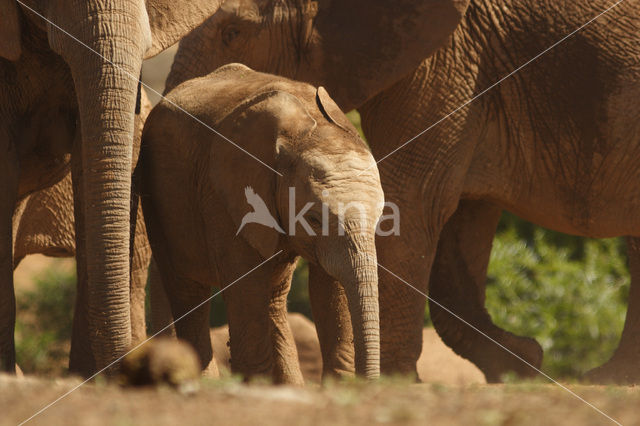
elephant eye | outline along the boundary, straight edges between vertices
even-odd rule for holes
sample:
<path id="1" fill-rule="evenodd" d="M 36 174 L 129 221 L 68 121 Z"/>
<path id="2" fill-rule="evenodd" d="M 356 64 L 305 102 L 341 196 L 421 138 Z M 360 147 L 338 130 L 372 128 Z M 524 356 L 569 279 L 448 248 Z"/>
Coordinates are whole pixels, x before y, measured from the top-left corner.
<path id="1" fill-rule="evenodd" d="M 228 46 L 229 45 L 235 40 L 240 33 L 239 29 L 232 25 L 228 25 L 222 32 L 222 39 L 224 44 Z"/>

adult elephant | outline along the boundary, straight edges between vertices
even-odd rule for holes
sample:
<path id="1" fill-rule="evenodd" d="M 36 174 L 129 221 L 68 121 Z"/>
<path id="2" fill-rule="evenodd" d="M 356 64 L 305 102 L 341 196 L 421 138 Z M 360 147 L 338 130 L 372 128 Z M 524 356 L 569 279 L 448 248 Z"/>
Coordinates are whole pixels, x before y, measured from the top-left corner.
<path id="1" fill-rule="evenodd" d="M 400 235 L 378 240 L 378 260 L 385 270 L 380 272 L 382 372 L 413 372 L 421 349 L 420 329 L 425 301 L 407 283 L 426 294 L 431 276 L 431 294 L 438 301 L 533 366 L 541 366 L 542 348 L 532 339 L 518 337 L 495 326 L 484 308 L 484 281 L 493 235 L 503 207 L 532 221 L 560 231 L 589 236 L 637 235 L 639 230 L 632 214 L 635 197 L 628 178 L 637 167 L 633 153 L 637 146 L 637 121 L 625 107 L 633 105 L 638 94 L 638 42 L 630 36 L 639 26 L 638 1 L 625 1 L 598 20 L 467 106 L 466 102 L 615 3 L 611 1 L 577 2 L 494 1 L 472 0 L 460 27 L 439 51 L 392 85 L 382 84 L 360 103 L 350 96 L 362 75 L 376 76 L 390 51 L 399 56 L 416 45 L 385 41 L 389 25 L 379 29 L 375 38 L 365 31 L 369 8 L 363 8 L 334 45 L 330 44 L 336 37 L 321 19 L 337 14 L 334 3 L 297 2 L 288 7 L 264 8 L 265 2 L 225 2 L 220 10 L 181 43 L 167 86 L 207 72 L 228 61 L 240 61 L 262 71 L 270 71 L 328 86 L 341 108 L 359 107 L 364 131 L 379 165 L 386 200 L 399 204 L 402 214 Z M 444 341 L 480 367 L 491 382 L 509 370 L 527 376 L 536 371 L 438 306 L 430 305 L 435 324 Z M 625 381 L 639 381 L 638 369 L 629 360 L 638 358 L 638 289 L 633 285 L 625 329 L 619 349 L 599 377 Z M 333 372 L 348 368 L 351 358 L 347 328 L 334 340 L 336 322 L 345 322 L 340 310 L 329 313 L 314 309 L 325 358 L 333 359 Z M 311 269 L 310 282 L 313 305 L 331 297 L 343 300 L 338 285 L 332 294 L 321 291 L 322 274 Z M 359 40 L 376 40 L 380 55 L 360 50 Z M 404 9 L 398 6 L 391 16 L 402 14 Z M 621 36 L 608 39 L 607 31 Z"/>
<path id="2" fill-rule="evenodd" d="M 14 371 L 15 357 L 14 343 L 15 305 L 12 280 L 12 216 L 16 203 L 32 192 L 52 185 L 67 172 L 70 151 L 74 178 L 78 250 L 79 276 L 88 276 L 88 286 L 78 294 L 87 300 L 79 302 L 76 317 L 85 316 L 90 347 L 86 350 L 96 359 L 93 365 L 71 366 L 85 375 L 107 366 L 124 352 L 131 343 L 129 313 L 129 249 L 130 197 L 134 113 L 142 60 L 163 50 L 196 26 L 219 6 L 218 1 L 202 2 L 155 0 L 63 0 L 52 2 L 29 0 L 0 0 L 0 149 L 3 154 L 0 161 L 0 266 L 0 302 L 3 306 L 0 322 L 0 370 Z"/>
<path id="3" fill-rule="evenodd" d="M 405 99 L 406 93 L 396 95 L 394 84 L 413 72 L 425 58 L 445 44 L 464 14 L 468 1 L 442 0 L 405 0 L 397 2 L 352 0 L 339 2 L 324 0 L 316 1 L 228 0 L 222 3 L 220 10 L 182 40 L 166 85 L 167 92 L 185 80 L 204 75 L 229 62 L 241 62 L 255 69 L 274 73 L 324 86 L 343 110 Z M 310 286 L 313 312 L 321 342 L 325 374 L 342 374 L 353 370 L 353 340 L 344 289 L 319 268 L 311 265 Z M 403 320 L 411 319 L 412 331 L 419 334 L 409 339 L 402 334 L 404 326 L 394 333 L 396 311 L 403 301 L 390 302 L 381 314 L 381 339 L 386 341 L 389 349 L 397 343 L 397 350 L 382 351 L 382 371 L 414 371 L 421 350 L 422 308 L 412 303 L 420 297 L 406 294 L 411 301 L 406 307 L 420 310 L 419 315 L 402 314 Z M 415 184 L 407 178 L 420 163 L 413 161 L 387 172 L 385 197 L 400 204 L 401 191 L 405 191 L 404 183 Z M 367 133 L 375 153 L 399 144 L 397 136 L 379 132 Z M 404 285 L 387 280 L 388 292 L 405 294 Z M 387 112 L 370 119 L 390 124 Z M 411 220 L 402 218 L 401 223 L 409 224 Z M 406 123 L 406 117 L 402 117 L 401 123 Z"/>

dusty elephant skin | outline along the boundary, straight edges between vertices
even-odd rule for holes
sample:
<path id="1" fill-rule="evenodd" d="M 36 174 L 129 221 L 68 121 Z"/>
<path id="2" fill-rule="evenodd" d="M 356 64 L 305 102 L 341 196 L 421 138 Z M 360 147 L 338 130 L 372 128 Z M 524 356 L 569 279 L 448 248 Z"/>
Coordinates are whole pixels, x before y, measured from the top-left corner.
<path id="1" fill-rule="evenodd" d="M 167 91 L 188 79 L 204 75 L 228 62 L 241 62 L 259 71 L 275 73 L 294 79 L 325 86 L 343 110 L 361 106 L 365 101 L 374 104 L 385 96 L 396 96 L 395 90 L 384 91 L 404 76 L 413 72 L 418 65 L 446 41 L 460 21 L 469 2 L 452 0 L 405 0 L 398 2 L 352 0 L 339 2 L 298 0 L 290 1 L 255 0 L 226 0 L 220 10 L 182 40 L 166 84 Z M 353 370 L 353 348 L 349 343 L 353 339 L 345 294 L 341 286 L 319 268 L 310 265 L 309 284 L 312 307 L 322 348 L 325 375 L 342 375 Z M 388 372 L 415 372 L 415 362 L 420 352 L 421 334 L 410 336 L 384 330 L 388 335 L 382 338 L 391 343 L 382 355 L 382 368 Z M 382 148 L 399 145 L 402 135 L 381 133 L 368 136 L 370 141 Z M 387 182 L 387 188 L 399 196 L 405 191 L 407 167 L 398 167 L 400 171 L 391 182 Z M 400 108 L 389 112 L 404 114 L 401 118 L 382 113 L 370 119 L 389 124 L 394 120 L 404 124 L 411 111 Z M 384 314 L 393 316 L 403 302 L 393 297 Z M 415 312 L 402 317 L 416 327 L 421 324 Z M 396 359 L 403 353 L 407 354 L 407 360 Z M 404 93 L 396 98 L 401 100 L 411 95 Z M 412 304 L 416 295 L 406 295 Z"/>
<path id="2" fill-rule="evenodd" d="M 53 257 L 72 257 L 76 255 L 76 247 L 74 213 L 73 186 L 70 170 L 62 180 L 54 185 L 31 194 L 20 201 L 13 215 L 13 259 L 15 269 L 26 256 L 33 254 L 42 254 Z M 151 253 L 146 234 L 141 206 L 139 206 L 136 226 L 131 269 L 130 294 L 132 345 L 137 345 L 146 337 L 145 310 L 145 290 L 147 279 L 147 271 L 151 257 Z M 141 93 L 140 111 L 135 118 L 133 146 L 133 160 L 137 163 L 143 126 L 146 118 L 152 109 L 144 88 Z M 77 329 L 72 344 L 70 364 L 76 365 L 91 357 L 91 353 L 83 353 L 87 348 L 86 342 L 79 342 L 75 337 L 81 334 Z M 87 325 L 74 321 L 74 327 Z"/>
<path id="3" fill-rule="evenodd" d="M 471 323 L 536 367 L 541 365 L 542 351 L 537 341 L 512 335 L 494 325 L 484 307 L 484 284 L 492 239 L 502 209 L 506 208 L 534 222 L 564 232 L 595 237 L 638 234 L 638 224 L 632 213 L 638 198 L 630 181 L 636 166 L 637 123 L 632 107 L 637 101 L 640 48 L 635 38 L 639 24 L 637 0 L 623 3 L 467 107 L 436 126 L 379 164 L 386 199 L 401 206 L 401 236 L 377 240 L 379 262 Z M 386 30 L 377 31 L 378 54 L 360 50 L 360 44 L 343 41 L 373 39 L 367 31 L 368 14 L 355 10 L 338 45 L 332 45 L 336 29 L 322 21 L 323 17 L 340 15 L 340 6 L 324 2 L 298 1 L 279 3 L 258 0 L 230 1 L 181 42 L 167 86 L 207 73 L 226 62 L 240 61 L 261 71 L 275 73 L 326 86 L 342 109 L 359 108 L 363 128 L 375 157 L 381 159 L 427 128 L 612 5 L 609 1 L 550 2 L 473 0 L 452 38 L 436 32 L 433 39 L 442 41 L 442 48 L 416 68 L 400 69 L 404 61 L 392 62 L 405 77 L 390 83 L 381 64 L 416 47 L 384 38 Z M 380 272 L 382 372 L 416 373 L 416 362 L 421 350 L 421 326 L 425 300 L 386 271 Z M 444 341 L 481 368 L 489 381 L 498 381 L 504 372 L 513 371 L 524 376 L 535 374 L 534 370 L 432 303 L 431 311 L 435 325 Z M 349 369 L 350 352 L 348 328 L 336 328 L 346 320 L 344 297 L 337 286 L 328 292 L 328 278 L 310 268 L 310 290 L 313 304 L 338 307 L 332 311 L 313 310 L 327 366 L 336 373 Z M 632 285 L 627 319 L 620 345 L 612 360 L 593 377 L 600 381 L 637 382 L 640 378 L 638 366 L 640 302 L 637 278 Z M 370 75 L 367 97 L 350 96 L 362 75 Z M 453 21 L 442 20 L 443 25 L 421 26 L 425 31 L 454 29 Z M 636 276 L 636 240 L 630 239 L 631 273 Z M 399 7 L 388 15 L 395 20 L 404 9 Z M 421 52 L 425 59 L 432 50 Z M 437 10 L 430 18 L 437 21 Z"/>
<path id="4" fill-rule="evenodd" d="M 0 0 L 0 13 L 3 19 L 0 37 L 0 149 L 3 154 L 0 166 L 0 233 L 3 243 L 0 247 L 0 302 L 2 306 L 0 321 L 0 369 L 13 372 L 15 361 L 14 337 L 15 311 L 12 278 L 12 216 L 17 203 L 31 193 L 56 183 L 67 172 L 70 152 L 73 178 L 77 191 L 74 196 L 79 277 L 86 276 L 88 284 L 79 288 L 79 296 L 85 299 L 76 315 L 86 326 L 84 339 L 92 358 L 72 366 L 73 370 L 86 375 L 107 366 L 129 347 L 131 341 L 129 299 L 129 250 L 132 149 L 135 107 L 142 60 L 161 51 L 175 42 L 218 8 L 220 3 L 158 0 L 63 0 L 52 2 Z"/>
<path id="5" fill-rule="evenodd" d="M 233 370 L 247 377 L 270 374 L 276 382 L 302 383 L 302 378 L 286 315 L 286 299 L 297 257 L 301 255 L 343 284 L 354 331 L 355 372 L 371 379 L 379 375 L 377 270 L 374 234 L 384 200 L 374 160 L 356 131 L 323 89 L 256 72 L 240 64 L 230 64 L 205 77 L 188 81 L 173 90 L 151 113 L 145 126 L 140 164 L 144 213 L 152 249 L 176 319 L 209 297 L 211 285 L 226 286 L 245 274 L 248 267 L 270 260 L 224 291 L 230 327 Z M 208 324 L 208 303 L 176 323 L 176 334 L 196 346 L 203 368 L 209 364 L 212 354 Z M 261 160 L 263 165 L 174 107 L 179 105 Z M 245 220 L 262 208 L 275 224 L 271 227 Z M 347 208 L 339 225 L 340 206 L 357 203 L 359 208 Z M 293 218 L 305 211 L 309 229 Z"/>

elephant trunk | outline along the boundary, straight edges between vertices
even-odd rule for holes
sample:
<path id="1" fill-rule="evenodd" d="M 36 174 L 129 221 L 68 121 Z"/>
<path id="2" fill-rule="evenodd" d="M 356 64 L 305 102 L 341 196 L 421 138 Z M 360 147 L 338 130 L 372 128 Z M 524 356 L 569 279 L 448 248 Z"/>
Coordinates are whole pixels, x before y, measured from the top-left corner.
<path id="1" fill-rule="evenodd" d="M 355 242 L 356 249 L 350 248 L 347 255 L 333 266 L 325 266 L 325 270 L 343 284 L 347 297 L 351 317 L 354 340 L 356 374 L 371 379 L 379 378 L 380 372 L 380 343 L 379 320 L 377 263 L 375 249 L 374 236 L 362 233 L 357 235 L 348 235 L 349 242 Z"/>
<path id="2" fill-rule="evenodd" d="M 355 271 L 355 279 L 344 283 L 350 309 L 354 336 L 356 374 L 363 375 L 369 379 L 378 378 L 380 373 L 380 346 L 377 269 L 377 264 L 365 255 L 360 255 L 350 259 Z"/>
<path id="3" fill-rule="evenodd" d="M 139 31 L 138 17 L 124 10 L 126 0 L 120 12 L 102 10 L 95 2 L 78 3 L 79 7 L 89 8 L 86 18 L 80 22 L 70 23 L 71 31 L 85 46 L 58 32 L 49 37 L 70 66 L 78 100 L 81 129 L 81 158 L 73 157 L 72 162 L 81 161 L 80 195 L 83 207 L 86 258 L 87 290 L 87 318 L 90 344 L 98 370 L 106 367 L 124 353 L 131 344 L 131 331 L 129 294 L 130 270 L 130 215 L 132 150 L 135 110 L 138 86 L 137 78 L 140 72 L 144 52 Z M 129 2 L 131 10 L 139 10 L 133 2 Z"/>

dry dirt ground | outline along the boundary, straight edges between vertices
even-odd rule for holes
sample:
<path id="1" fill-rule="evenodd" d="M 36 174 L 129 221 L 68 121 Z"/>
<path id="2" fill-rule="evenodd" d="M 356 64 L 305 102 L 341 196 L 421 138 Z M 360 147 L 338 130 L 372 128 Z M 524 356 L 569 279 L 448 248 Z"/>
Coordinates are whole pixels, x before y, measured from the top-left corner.
<path id="1" fill-rule="evenodd" d="M 375 423 L 398 424 L 522 425 L 568 424 L 573 425 L 600 425 L 614 423 L 565 391 L 553 385 L 476 385 L 468 387 L 448 387 L 440 385 L 397 383 L 366 384 L 362 383 L 329 384 L 322 387 L 315 385 L 300 388 L 260 385 L 244 385 L 229 380 L 221 382 L 202 380 L 199 391 L 187 396 L 166 388 L 122 389 L 115 385 L 91 384 L 83 386 L 31 420 L 28 424 L 59 425 L 141 425 L 258 424 L 262 425 L 297 424 L 367 425 Z M 79 383 L 75 379 L 58 380 L 18 379 L 0 376 L 0 424 L 17 424 L 25 420 Z M 635 388 L 609 388 L 570 386 L 574 391 L 624 425 L 640 424 L 640 392 Z"/>

